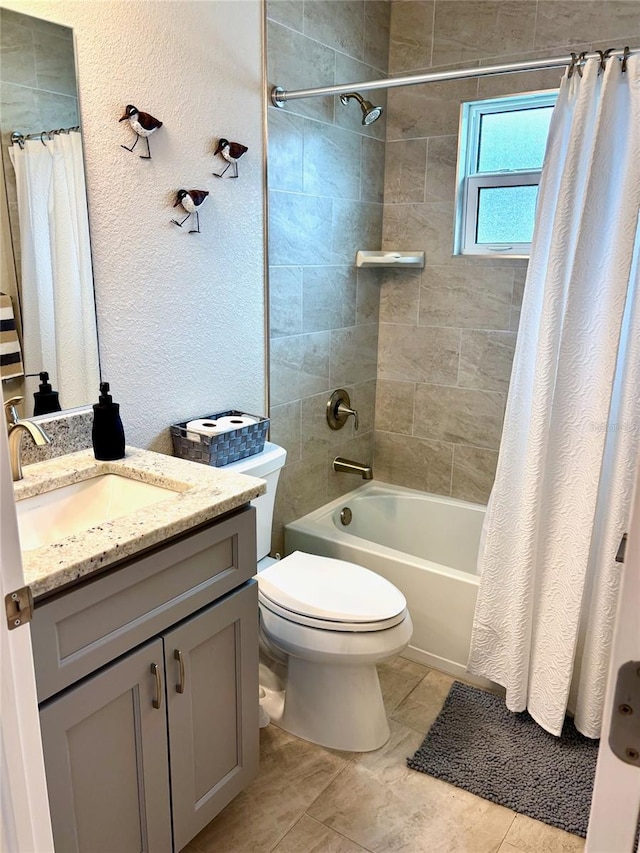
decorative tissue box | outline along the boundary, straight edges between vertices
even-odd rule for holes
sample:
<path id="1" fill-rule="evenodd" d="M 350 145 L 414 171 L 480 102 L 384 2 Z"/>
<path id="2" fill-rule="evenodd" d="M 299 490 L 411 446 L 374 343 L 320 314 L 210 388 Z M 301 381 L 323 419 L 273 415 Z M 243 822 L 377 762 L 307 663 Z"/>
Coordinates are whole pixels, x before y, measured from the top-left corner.
<path id="1" fill-rule="evenodd" d="M 255 419 L 255 423 L 244 425 L 211 435 L 194 432 L 194 428 L 188 429 L 188 425 L 192 425 L 195 421 L 183 422 L 171 425 L 170 429 L 175 456 L 217 467 L 223 466 L 263 451 L 267 432 L 269 427 L 269 419 L 235 410 L 229 410 L 201 418 L 197 420 L 215 422 L 223 419 L 244 418 Z"/>

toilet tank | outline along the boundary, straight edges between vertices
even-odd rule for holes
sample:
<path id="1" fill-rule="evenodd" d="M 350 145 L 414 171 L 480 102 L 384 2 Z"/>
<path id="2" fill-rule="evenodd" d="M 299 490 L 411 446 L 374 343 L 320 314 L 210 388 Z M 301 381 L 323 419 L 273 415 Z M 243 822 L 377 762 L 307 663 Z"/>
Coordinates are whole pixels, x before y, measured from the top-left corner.
<path id="1" fill-rule="evenodd" d="M 267 492 L 250 503 L 256 510 L 257 540 L 257 557 L 258 561 L 269 554 L 271 547 L 271 536 L 276 490 L 280 472 L 285 463 L 287 450 L 271 442 L 265 442 L 264 451 L 225 466 L 224 469 L 264 479 L 267 485 Z"/>

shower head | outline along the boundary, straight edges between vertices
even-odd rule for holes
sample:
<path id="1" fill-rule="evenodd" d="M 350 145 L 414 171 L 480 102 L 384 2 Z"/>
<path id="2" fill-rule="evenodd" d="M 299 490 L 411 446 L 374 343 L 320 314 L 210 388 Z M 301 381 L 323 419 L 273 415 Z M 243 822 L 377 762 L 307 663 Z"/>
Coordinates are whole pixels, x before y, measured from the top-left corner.
<path id="1" fill-rule="evenodd" d="M 383 113 L 383 108 L 380 106 L 374 106 L 370 101 L 366 100 L 359 94 L 357 92 L 340 95 L 340 100 L 343 105 L 347 105 L 349 100 L 353 98 L 357 100 L 361 108 L 363 114 L 362 123 L 364 126 L 369 125 L 376 121 Z"/>

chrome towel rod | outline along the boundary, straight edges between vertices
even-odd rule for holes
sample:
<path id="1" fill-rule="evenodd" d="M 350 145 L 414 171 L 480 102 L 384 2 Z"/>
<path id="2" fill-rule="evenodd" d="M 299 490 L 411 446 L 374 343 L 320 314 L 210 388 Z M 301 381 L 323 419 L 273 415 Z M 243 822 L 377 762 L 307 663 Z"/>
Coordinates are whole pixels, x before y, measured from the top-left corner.
<path id="1" fill-rule="evenodd" d="M 496 75 L 509 73 L 558 68 L 575 64 L 577 59 L 581 64 L 588 59 L 596 58 L 603 61 L 602 52 L 597 51 L 589 53 L 582 53 L 579 58 L 575 54 L 536 60 L 526 60 L 496 65 L 475 67 L 437 72 L 430 72 L 423 74 L 336 85 L 332 86 L 288 91 L 279 86 L 274 86 L 271 91 L 271 100 L 274 106 L 283 107 L 287 101 L 305 98 L 345 94 L 355 90 L 362 92 L 428 83 Z M 630 55 L 639 52 L 640 48 L 608 50 L 606 60 L 615 57 L 622 60 Z"/>

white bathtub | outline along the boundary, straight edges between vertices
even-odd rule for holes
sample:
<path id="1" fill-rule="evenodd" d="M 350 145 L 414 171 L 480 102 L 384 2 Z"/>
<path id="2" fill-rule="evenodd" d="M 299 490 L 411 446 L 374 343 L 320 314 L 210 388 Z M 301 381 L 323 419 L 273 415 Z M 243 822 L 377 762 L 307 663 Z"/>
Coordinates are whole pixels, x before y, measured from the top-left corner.
<path id="1" fill-rule="evenodd" d="M 485 506 L 372 481 L 286 526 L 285 531 L 285 549 L 287 554 L 297 550 L 350 560 L 382 575 L 402 591 L 407 600 L 414 626 L 412 641 L 404 656 L 458 676 L 464 675 L 468 656 L 473 615 L 478 587 L 476 561 Z M 346 506 L 352 511 L 352 522 L 346 526 L 342 524 L 340 514 Z"/>

